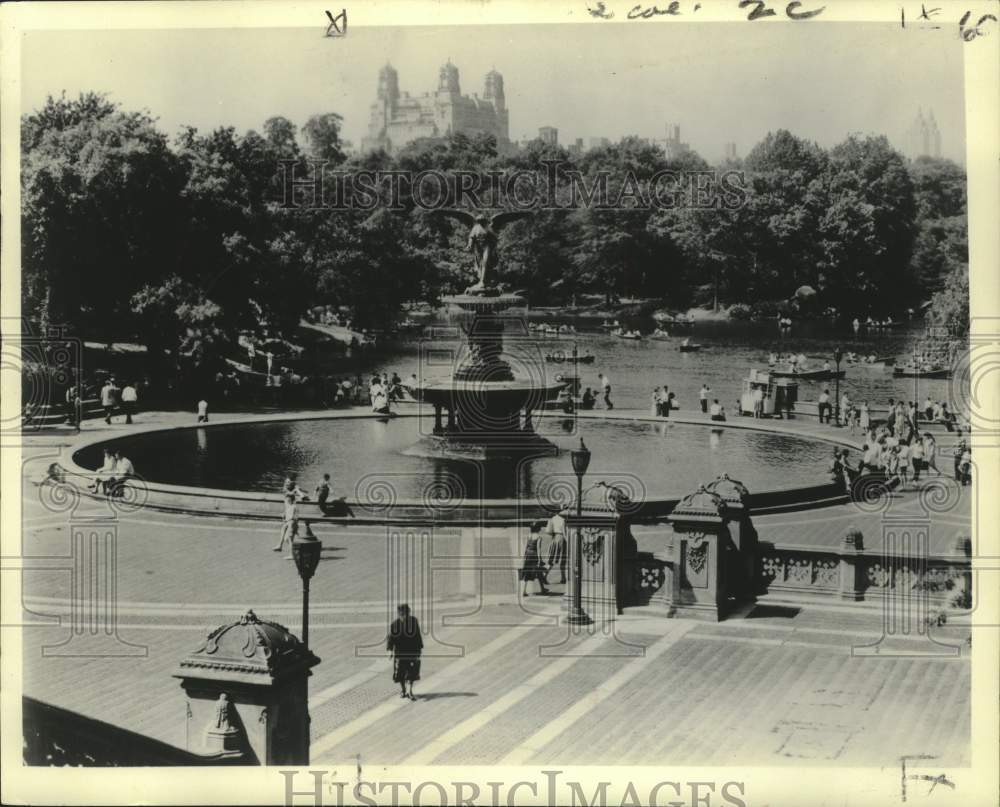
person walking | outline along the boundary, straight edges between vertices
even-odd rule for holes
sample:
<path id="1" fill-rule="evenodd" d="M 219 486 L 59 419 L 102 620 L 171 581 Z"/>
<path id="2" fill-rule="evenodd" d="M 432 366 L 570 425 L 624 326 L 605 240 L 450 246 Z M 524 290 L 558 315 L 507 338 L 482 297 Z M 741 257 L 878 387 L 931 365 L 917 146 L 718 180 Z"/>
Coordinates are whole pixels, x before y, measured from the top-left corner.
<path id="1" fill-rule="evenodd" d="M 545 571 L 540 558 L 539 545 L 540 532 L 546 523 L 539 521 L 532 524 L 531 531 L 526 545 L 521 568 L 519 572 L 519 577 L 523 584 L 522 596 L 528 597 L 527 585 L 529 581 L 533 580 L 537 581 L 540 594 L 548 594 L 548 590 L 545 585 Z"/>
<path id="2" fill-rule="evenodd" d="M 133 416 L 137 409 L 137 403 L 138 397 L 136 387 L 132 382 L 126 384 L 121 393 L 122 406 L 126 417 L 125 424 L 133 424 Z"/>
<path id="3" fill-rule="evenodd" d="M 915 434 L 910 449 L 910 456 L 913 473 L 913 482 L 919 482 L 921 471 L 925 468 L 924 455 L 924 446 L 919 434 Z"/>
<path id="4" fill-rule="evenodd" d="M 281 552 L 287 539 L 290 547 L 292 542 L 297 535 L 298 531 L 298 511 L 297 498 L 294 493 L 286 493 L 284 500 L 284 515 L 278 544 L 271 550 L 277 552 Z"/>
<path id="5" fill-rule="evenodd" d="M 964 439 L 961 438 L 953 450 L 953 463 L 954 477 L 955 481 L 961 483 L 962 479 L 960 469 L 962 457 L 966 447 L 966 443 Z"/>
<path id="6" fill-rule="evenodd" d="M 829 423 L 831 406 L 829 389 L 824 389 L 819 396 L 818 401 L 818 417 L 820 423 Z"/>
<path id="7" fill-rule="evenodd" d="M 963 444 L 963 448 L 959 462 L 959 467 L 960 485 L 967 486 L 971 484 L 971 451 L 969 447 Z"/>
<path id="8" fill-rule="evenodd" d="M 104 411 L 106 424 L 110 425 L 115 403 L 117 388 L 115 387 L 113 378 L 109 378 L 101 390 L 100 396 L 101 400 L 101 404 Z"/>
<path id="9" fill-rule="evenodd" d="M 923 436 L 924 468 L 933 468 L 938 476 L 943 475 L 938 467 L 936 461 L 937 449 L 936 440 L 930 432 L 925 432 Z"/>
<path id="10" fill-rule="evenodd" d="M 869 406 L 867 401 L 863 401 L 859 411 L 859 425 L 863 433 L 867 433 L 869 431 L 871 423 Z"/>
<path id="11" fill-rule="evenodd" d="M 556 513 L 548 521 L 546 525 L 546 531 L 550 537 L 550 545 L 547 560 L 547 569 L 545 573 L 545 580 L 558 564 L 560 571 L 560 583 L 566 584 L 567 548 L 565 533 L 565 520 L 560 513 Z"/>
<path id="12" fill-rule="evenodd" d="M 66 424 L 80 426 L 75 416 L 76 410 L 77 385 L 69 385 L 65 395 L 66 411 Z"/>
<path id="13" fill-rule="evenodd" d="M 613 404 L 610 399 L 611 387 L 611 383 L 609 377 L 604 374 L 599 374 L 598 377 L 602 387 L 605 406 L 609 410 L 613 409 Z"/>
<path id="14" fill-rule="evenodd" d="M 704 383 L 703 383 L 699 392 L 700 407 L 703 414 L 708 412 L 708 395 L 711 389 Z"/>
<path id="15" fill-rule="evenodd" d="M 391 623 L 387 643 L 387 650 L 393 657 L 393 682 L 400 684 L 401 690 L 400 697 L 414 701 L 417 699 L 413 691 L 414 682 L 420 679 L 420 658 L 423 646 L 420 626 L 416 618 L 411 615 L 409 604 L 398 605 L 396 619 Z"/>
<path id="16" fill-rule="evenodd" d="M 829 466 L 829 471 L 832 483 L 846 489 L 847 487 L 844 469 L 844 465 L 841 459 L 841 451 L 839 447 L 833 449 L 833 458 Z"/>
<path id="17" fill-rule="evenodd" d="M 907 483 L 911 467 L 911 448 L 909 444 L 905 442 L 901 442 L 896 451 L 898 459 L 898 474 L 900 481 L 900 486 L 905 487 Z"/>

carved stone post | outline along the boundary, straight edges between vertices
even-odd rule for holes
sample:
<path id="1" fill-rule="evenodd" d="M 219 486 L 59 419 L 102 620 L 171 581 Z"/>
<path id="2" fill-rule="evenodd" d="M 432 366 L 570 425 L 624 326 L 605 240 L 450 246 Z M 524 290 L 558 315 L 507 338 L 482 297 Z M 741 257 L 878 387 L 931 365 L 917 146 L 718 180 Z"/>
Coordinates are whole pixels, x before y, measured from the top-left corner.
<path id="1" fill-rule="evenodd" d="M 853 526 L 848 528 L 842 539 L 840 557 L 840 579 L 839 594 L 841 599 L 859 601 L 864 599 L 865 577 L 863 552 L 864 548 L 863 535 L 860 530 Z"/>
<path id="2" fill-rule="evenodd" d="M 758 536 L 751 519 L 749 504 L 749 491 L 740 481 L 731 479 L 726 473 L 706 486 L 706 490 L 721 496 L 726 505 L 730 520 L 728 525 L 731 541 L 724 549 L 724 556 L 728 558 L 726 563 L 729 576 L 728 593 L 742 601 L 755 600 L 757 583 L 760 576 L 758 570 Z"/>
<path id="3" fill-rule="evenodd" d="M 673 531 L 673 566 L 672 605 L 675 616 L 715 621 L 720 621 L 732 607 L 728 594 L 725 548 L 731 540 L 728 528 L 729 517 L 726 504 L 720 496 L 701 486 L 697 491 L 681 500 L 667 519 Z"/>
<path id="4" fill-rule="evenodd" d="M 260 619 L 250 610 L 239 621 L 221 626 L 210 633 L 200 647 L 181 661 L 173 676 L 179 678 L 187 698 L 187 750 L 220 762 L 253 765 L 309 765 L 310 721 L 308 710 L 308 681 L 310 669 L 321 661 L 282 625 Z"/>
<path id="5" fill-rule="evenodd" d="M 596 622 L 610 620 L 622 612 L 628 601 L 632 587 L 630 576 L 633 572 L 632 565 L 636 552 L 636 543 L 630 532 L 630 517 L 616 510 L 610 512 L 605 506 L 583 506 L 581 515 L 564 511 L 568 544 L 568 564 L 571 571 L 576 568 L 578 550 L 581 570 L 581 604 L 585 612 Z M 572 598 L 575 574 L 571 574 L 564 605 L 568 609 Z M 575 540 L 577 529 L 582 533 L 580 541 Z"/>

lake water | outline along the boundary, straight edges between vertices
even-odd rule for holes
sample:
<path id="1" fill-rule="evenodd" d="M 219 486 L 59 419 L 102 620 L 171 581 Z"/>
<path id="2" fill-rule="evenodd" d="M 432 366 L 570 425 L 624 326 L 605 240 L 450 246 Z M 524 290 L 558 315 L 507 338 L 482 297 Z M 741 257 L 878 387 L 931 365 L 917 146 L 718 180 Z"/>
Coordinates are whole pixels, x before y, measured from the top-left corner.
<path id="1" fill-rule="evenodd" d="M 487 468 L 475 463 L 403 455 L 432 425 L 430 418 L 400 418 L 387 423 L 372 420 L 308 421 L 208 428 L 138 436 L 125 441 L 123 448 L 144 478 L 172 484 L 276 492 L 289 471 L 297 472 L 303 486 L 311 488 L 325 471 L 331 474 L 337 494 L 364 499 L 367 487 L 385 482 L 396 498 L 420 499 L 430 488 L 449 496 L 500 498 L 534 495 L 554 480 L 570 478 L 567 451 L 577 443 L 561 418 L 553 414 L 537 421 L 535 426 L 562 450 L 560 455 L 537 458 L 514 467 L 499 463 Z M 798 324 L 785 334 L 773 323 L 703 322 L 695 326 L 690 339 L 705 346 L 699 353 L 680 353 L 681 336 L 667 341 L 628 341 L 601 333 L 586 333 L 564 338 L 540 337 L 527 329 L 524 320 L 516 319 L 508 326 L 507 354 L 517 375 L 538 380 L 571 371 L 571 365 L 545 362 L 546 353 L 592 353 L 597 361 L 579 367 L 583 386 L 599 387 L 598 372 L 610 375 L 616 407 L 649 411 L 652 387 L 666 384 L 677 395 L 682 415 L 698 413 L 698 390 L 704 382 L 732 416 L 749 368 L 765 368 L 769 351 L 806 353 L 811 367 L 820 368 L 837 347 L 862 354 L 895 355 L 902 362 L 923 331 L 916 327 L 871 334 L 838 331 L 825 322 Z M 656 495 L 683 494 L 725 472 L 746 482 L 753 492 L 823 481 L 831 447 L 824 443 L 770 434 L 659 423 L 616 423 L 581 420 L 579 429 L 595 455 L 588 479 L 629 477 L 631 485 Z M 446 376 L 462 357 L 464 340 L 456 327 L 446 322 L 428 329 L 427 335 L 365 357 L 356 369 L 361 372 L 398 372 L 402 378 Z M 884 406 L 888 398 L 950 400 L 949 381 L 919 379 L 894 379 L 890 370 L 842 364 L 848 373 L 840 386 L 856 401 L 867 400 L 872 407 Z M 813 401 L 828 383 L 800 382 L 799 399 Z M 82 452 L 78 459 L 85 467 L 100 465 L 100 448 Z"/>
<path id="2" fill-rule="evenodd" d="M 598 373 L 603 372 L 611 378 L 615 405 L 626 408 L 649 408 L 652 387 L 667 385 L 676 395 L 683 411 L 698 408 L 698 391 L 705 382 L 728 411 L 732 412 L 750 368 L 766 369 L 768 352 L 806 354 L 810 368 L 820 369 L 825 359 L 833 366 L 833 352 L 839 346 L 846 352 L 895 356 L 902 365 L 923 333 L 922 325 L 905 326 L 886 333 L 854 334 L 849 326 L 842 330 L 825 321 L 796 323 L 790 332 L 782 333 L 775 322 L 751 323 L 722 321 L 698 323 L 690 334 L 691 341 L 704 345 L 701 351 L 684 354 L 677 349 L 684 336 L 665 341 L 649 340 L 631 341 L 600 333 L 581 333 L 567 338 L 535 337 L 531 331 L 526 344 L 507 338 L 511 352 L 540 357 L 516 362 L 523 375 L 537 376 L 544 353 L 570 353 L 575 344 L 580 354 L 591 353 L 597 358 L 593 364 L 579 366 L 583 386 L 599 387 Z M 454 328 L 430 329 L 427 337 L 391 347 L 365 363 L 364 369 L 399 373 L 404 380 L 412 373 L 425 376 L 446 372 L 450 361 L 463 348 Z M 920 405 L 928 394 L 935 400 L 952 401 L 947 380 L 918 379 L 915 391 L 914 379 L 894 379 L 891 370 L 843 364 L 847 376 L 840 383 L 841 392 L 846 389 L 854 402 L 867 400 L 872 407 L 883 407 L 889 398 L 911 400 L 918 396 Z M 834 382 L 799 382 L 800 400 L 815 400 L 825 386 L 834 392 Z M 571 364 L 543 364 L 547 375 L 570 371 Z M 518 331 L 518 323 L 507 331 Z"/>

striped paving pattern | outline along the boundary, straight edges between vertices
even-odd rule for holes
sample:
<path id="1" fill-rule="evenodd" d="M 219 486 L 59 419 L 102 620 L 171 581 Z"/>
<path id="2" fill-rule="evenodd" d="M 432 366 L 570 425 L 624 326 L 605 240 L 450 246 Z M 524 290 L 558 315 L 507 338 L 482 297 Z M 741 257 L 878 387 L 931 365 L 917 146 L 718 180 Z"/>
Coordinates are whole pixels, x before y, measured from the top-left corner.
<path id="1" fill-rule="evenodd" d="M 876 641 L 881 629 L 881 610 L 833 603 L 790 609 L 762 609 L 756 617 L 716 624 L 624 617 L 618 625 L 625 645 L 600 632 L 573 634 L 558 624 L 558 597 L 520 599 L 516 576 L 522 535 L 507 529 L 487 529 L 472 542 L 477 558 L 433 572 L 423 623 L 429 634 L 415 703 L 400 699 L 383 646 L 392 598 L 387 573 L 389 536 L 386 529 L 353 527 L 320 533 L 327 551 L 312 585 L 311 645 L 322 660 L 310 681 L 314 762 L 335 764 L 360 757 L 368 764 L 747 764 L 894 765 L 903 753 L 932 753 L 951 766 L 969 763 L 969 668 L 966 648 L 959 657 L 923 656 L 923 639 L 898 637 L 883 646 L 885 657 L 852 657 L 851 646 Z M 148 647 L 148 656 L 136 658 L 67 658 L 43 656 L 41 647 L 65 640 L 68 627 L 36 625 L 23 631 L 25 693 L 183 747 L 185 740 L 184 698 L 173 672 L 179 660 L 199 645 L 206 631 L 250 608 L 299 632 L 301 585 L 290 560 L 269 550 L 277 535 L 271 525 L 143 513 L 119 521 L 119 628 L 123 639 Z M 31 570 L 32 559 L 65 557 L 70 547 L 68 525 L 26 497 L 22 583 L 26 622 L 68 615 L 69 573 Z M 436 556 L 457 557 L 471 545 L 460 529 L 435 531 Z M 846 512 L 818 513 L 811 530 L 837 536 Z M 773 529 L 801 530 L 786 517 L 761 521 L 761 539 L 770 541 Z M 657 541 L 658 531 L 651 527 L 639 542 Z"/>

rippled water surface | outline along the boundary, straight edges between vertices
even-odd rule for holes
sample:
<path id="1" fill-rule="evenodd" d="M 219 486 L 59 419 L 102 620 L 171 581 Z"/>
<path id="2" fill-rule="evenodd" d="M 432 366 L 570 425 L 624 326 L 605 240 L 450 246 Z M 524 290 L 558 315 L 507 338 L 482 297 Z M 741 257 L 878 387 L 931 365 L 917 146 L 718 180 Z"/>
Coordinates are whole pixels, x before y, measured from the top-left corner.
<path id="1" fill-rule="evenodd" d="M 221 425 L 147 434 L 116 441 L 145 479 L 172 484 L 256 491 L 278 492 L 287 472 L 297 472 L 300 484 L 309 491 L 327 471 L 338 495 L 362 498 L 390 488 L 397 498 L 420 498 L 425 495 L 500 498 L 546 495 L 574 480 L 568 453 L 579 441 L 564 429 L 573 423 L 554 417 L 542 418 L 537 429 L 560 448 L 560 453 L 511 464 L 445 460 L 402 454 L 433 426 L 430 418 L 402 417 L 386 422 L 368 419 L 309 420 L 238 425 Z M 724 473 L 745 481 L 751 490 L 766 490 L 824 481 L 830 445 L 796 437 L 737 429 L 653 422 L 617 422 L 581 420 L 578 427 L 593 455 L 587 481 L 627 478 L 633 486 L 653 494 L 684 494 Z M 99 466 L 101 449 L 95 446 L 77 454 L 77 461 L 90 468 Z"/>

